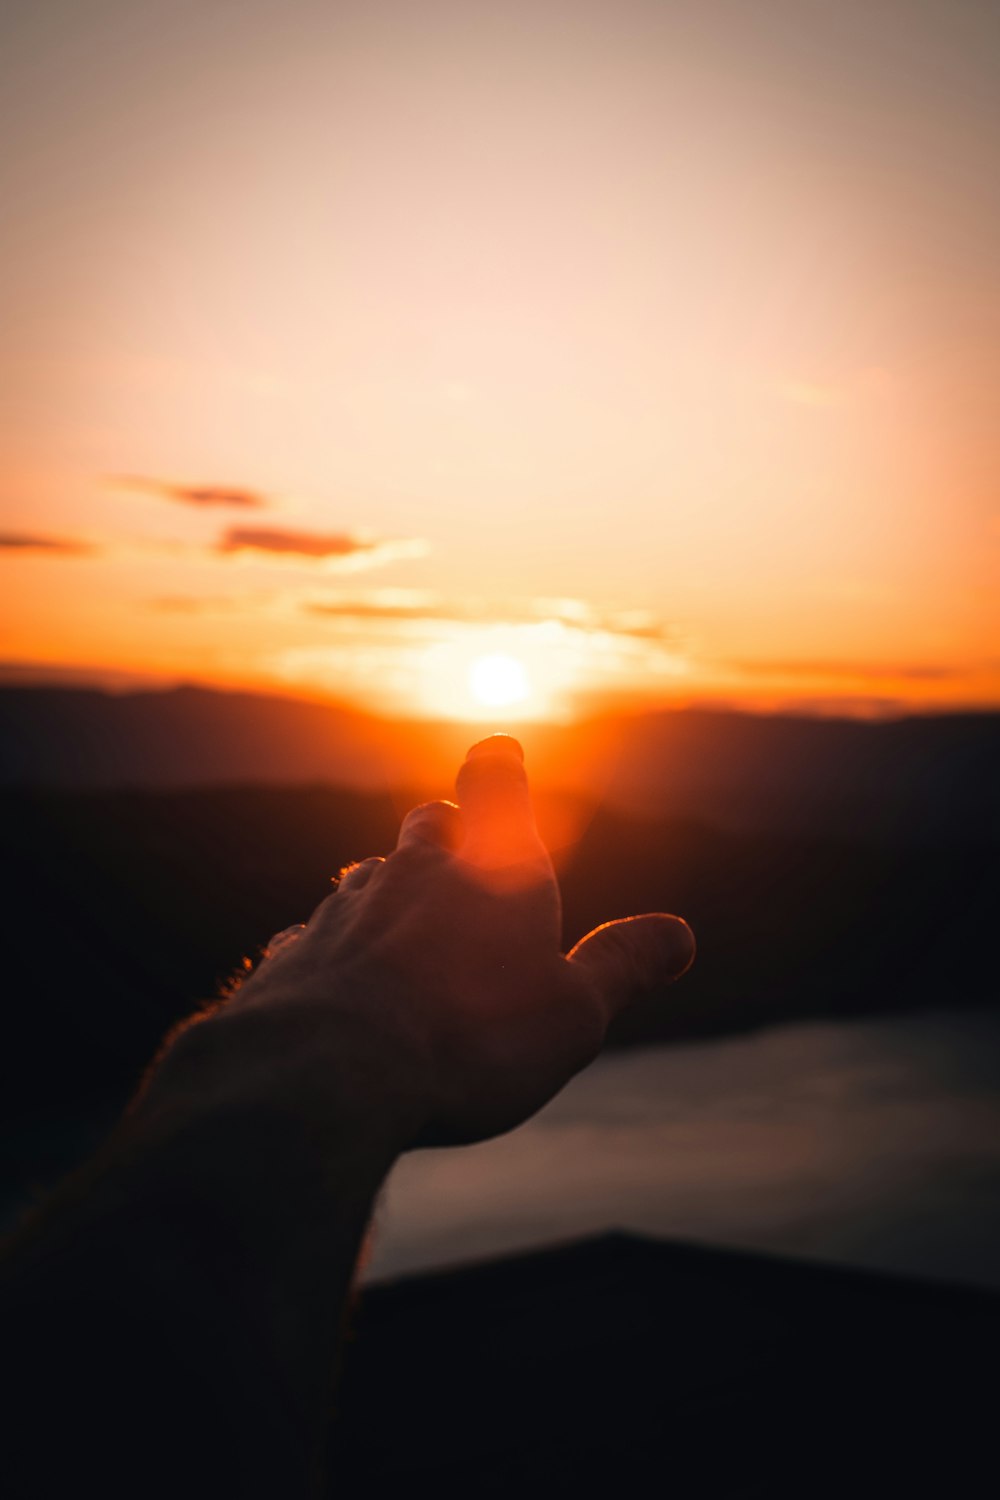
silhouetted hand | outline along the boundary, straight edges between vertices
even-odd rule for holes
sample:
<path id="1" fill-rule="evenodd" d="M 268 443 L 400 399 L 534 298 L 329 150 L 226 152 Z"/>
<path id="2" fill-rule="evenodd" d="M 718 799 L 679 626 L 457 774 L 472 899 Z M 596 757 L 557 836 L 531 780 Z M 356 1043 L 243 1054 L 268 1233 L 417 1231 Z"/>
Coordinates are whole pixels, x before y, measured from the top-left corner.
<path id="1" fill-rule="evenodd" d="M 536 829 L 520 745 L 498 734 L 474 746 L 457 777 L 458 805 L 440 800 L 417 807 L 404 818 L 394 853 L 352 866 L 306 925 L 274 938 L 268 955 L 237 996 L 233 1008 L 270 1008 L 293 1014 L 317 1062 L 327 1048 L 340 1046 L 340 1027 L 369 1028 L 384 1052 L 383 1080 L 414 1129 L 413 1144 L 470 1141 L 513 1127 L 539 1108 L 600 1051 L 610 1020 L 629 1000 L 681 976 L 694 958 L 694 940 L 686 922 L 661 913 L 607 923 L 582 940 L 566 958 L 560 952 L 561 904 L 553 867 Z"/>
<path id="2" fill-rule="evenodd" d="M 606 924 L 562 956 L 559 894 L 551 865 L 535 827 L 519 745 L 502 735 L 474 746 L 457 780 L 458 806 L 441 801 L 416 808 L 404 820 L 395 852 L 351 867 L 306 925 L 283 932 L 237 994 L 171 1037 L 127 1114 L 97 1155 L 22 1229 L 9 1250 L 5 1282 L 19 1406 L 12 1422 L 14 1493 L 64 1493 L 81 1472 L 99 1473 L 106 1500 L 124 1500 L 139 1487 L 152 1500 L 184 1494 L 307 1497 L 328 1493 L 323 1471 L 338 1326 L 374 1197 L 397 1156 L 410 1145 L 474 1140 L 514 1126 L 538 1108 L 598 1052 L 611 1018 L 631 997 L 680 976 L 694 957 L 692 933 L 677 917 L 652 915 Z M 52 1411 L 58 1412 L 60 1442 L 51 1443 Z"/>

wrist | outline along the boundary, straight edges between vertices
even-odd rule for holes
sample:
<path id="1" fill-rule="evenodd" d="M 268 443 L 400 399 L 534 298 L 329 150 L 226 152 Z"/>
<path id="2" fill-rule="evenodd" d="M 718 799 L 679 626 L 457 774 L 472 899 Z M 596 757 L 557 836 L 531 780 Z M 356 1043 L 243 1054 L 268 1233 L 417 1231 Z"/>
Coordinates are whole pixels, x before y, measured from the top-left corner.
<path id="1" fill-rule="evenodd" d="M 184 1025 L 157 1060 L 129 1113 L 130 1129 L 160 1134 L 200 1127 L 214 1130 L 224 1119 L 289 1118 L 299 1121 L 319 1147 L 342 1148 L 345 1139 L 367 1144 L 390 1161 L 416 1140 L 426 1125 L 428 1067 L 420 1036 L 407 1019 L 409 1012 L 403 996 L 396 1004 L 386 1004 L 387 983 L 358 974 L 339 986 L 336 995 L 308 993 L 277 975 L 254 975 L 233 999 Z"/>
<path id="2" fill-rule="evenodd" d="M 375 1196 L 397 1156 L 415 1140 L 423 1124 L 405 1053 L 352 1006 L 324 1015 L 319 1025 L 310 1007 L 244 1004 L 242 996 L 189 1025 L 171 1042 L 102 1155 L 96 1193 L 112 1216 L 124 1214 L 151 1246 L 147 1259 L 173 1277 L 175 1265 L 198 1267 L 197 1276 L 212 1275 L 218 1297 L 255 1307 L 263 1295 L 289 1301 L 281 1321 L 294 1317 L 294 1293 L 274 1292 L 338 1275 L 347 1278 Z M 332 1245 L 344 1260 L 338 1271 Z"/>

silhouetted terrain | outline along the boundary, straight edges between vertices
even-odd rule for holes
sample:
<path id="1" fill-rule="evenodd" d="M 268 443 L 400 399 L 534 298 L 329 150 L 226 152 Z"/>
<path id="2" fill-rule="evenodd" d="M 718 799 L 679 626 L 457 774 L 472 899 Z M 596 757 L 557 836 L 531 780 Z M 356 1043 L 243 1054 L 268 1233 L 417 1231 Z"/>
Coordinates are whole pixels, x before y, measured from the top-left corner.
<path id="1" fill-rule="evenodd" d="M 421 796 L 446 794 L 457 758 L 475 732 L 467 726 L 391 726 L 313 705 L 200 692 L 109 697 L 100 693 L 22 689 L 0 692 L 4 727 L 0 806 L 10 876 L 6 916 L 8 1108 L 17 1119 L 47 1120 L 55 1134 L 36 1136 L 29 1177 L 63 1160 L 56 1121 L 112 1117 L 168 1027 L 207 997 L 275 931 L 308 915 L 342 863 L 393 847 L 400 810 Z M 572 730 L 524 731 L 540 791 L 542 826 L 556 849 L 564 895 L 566 944 L 602 920 L 645 910 L 674 910 L 689 917 L 700 943 L 697 964 L 681 985 L 621 1018 L 616 1041 L 671 1040 L 753 1027 L 781 1019 L 974 1004 L 996 999 L 994 937 L 1000 882 L 994 837 L 1000 716 L 864 724 L 666 713 L 603 730 L 584 725 L 577 761 Z M 318 778 L 322 766 L 328 776 L 370 782 L 367 792 L 321 785 L 190 785 L 196 780 L 236 783 L 252 775 Z M 385 782 L 390 751 L 400 769 L 391 792 Z M 582 768 L 592 777 L 588 795 L 571 784 Z M 599 801 L 599 745 L 606 750 L 603 801 Z M 420 768 L 406 792 L 406 764 Z"/>
<path id="2" fill-rule="evenodd" d="M 76 788 L 176 788 L 238 783 L 296 785 L 321 783 L 374 791 L 402 786 L 441 796 L 470 741 L 494 727 L 510 729 L 524 739 L 535 784 L 655 816 L 698 820 L 736 829 L 837 833 L 902 841 L 979 839 L 1000 833 L 1000 714 L 931 716 L 875 722 L 687 710 L 592 720 L 574 726 L 389 722 L 342 707 L 277 697 L 191 688 L 113 695 L 93 690 L 0 687 L 0 785 Z"/>
<path id="3" fill-rule="evenodd" d="M 989 1383 L 983 1380 L 997 1335 L 1000 1300 L 994 1295 L 621 1235 L 607 1237 L 366 1291 L 347 1358 L 332 1491 L 381 1496 L 646 1495 L 724 1500 L 977 1493 L 993 1430 Z"/>

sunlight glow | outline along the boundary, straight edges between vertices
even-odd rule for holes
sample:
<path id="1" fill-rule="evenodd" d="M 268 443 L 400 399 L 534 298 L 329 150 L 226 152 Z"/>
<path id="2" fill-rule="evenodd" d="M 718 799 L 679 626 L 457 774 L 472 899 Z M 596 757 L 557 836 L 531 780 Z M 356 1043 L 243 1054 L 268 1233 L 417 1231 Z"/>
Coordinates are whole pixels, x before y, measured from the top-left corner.
<path id="1" fill-rule="evenodd" d="M 276 685 L 363 706 L 379 715 L 494 724 L 511 712 L 511 722 L 574 722 L 589 705 L 625 704 L 631 684 L 638 680 L 661 701 L 690 695 L 692 664 L 686 652 L 656 637 L 602 628 L 583 628 L 559 619 L 489 623 L 443 617 L 385 619 L 377 613 L 321 616 L 324 641 L 266 653 L 264 674 L 253 685 L 272 689 Z"/>
<path id="2" fill-rule="evenodd" d="M 477 702 L 485 706 L 500 707 L 511 705 L 522 701 L 529 696 L 530 688 L 527 674 L 521 662 L 512 656 L 502 653 L 492 653 L 478 658 L 471 667 L 468 678 L 470 691 Z"/>
<path id="3" fill-rule="evenodd" d="M 452 625 L 447 631 L 438 628 L 438 638 L 420 653 L 416 671 L 406 691 L 412 702 L 416 685 L 424 711 L 435 717 L 476 722 L 494 722 L 499 711 L 512 709 L 518 722 L 563 719 L 571 714 L 570 698 L 586 671 L 589 642 L 582 632 L 570 630 L 551 620 L 532 624 Z"/>

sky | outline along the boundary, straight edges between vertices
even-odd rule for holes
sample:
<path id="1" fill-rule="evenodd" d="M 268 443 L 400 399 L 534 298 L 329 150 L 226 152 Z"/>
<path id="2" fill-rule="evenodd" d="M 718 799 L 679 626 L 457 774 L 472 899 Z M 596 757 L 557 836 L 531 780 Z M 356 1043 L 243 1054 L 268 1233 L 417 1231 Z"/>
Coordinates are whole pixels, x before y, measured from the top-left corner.
<path id="1" fill-rule="evenodd" d="M 333 697 L 391 714 L 487 718 L 511 702 L 525 718 L 569 717 L 591 708 L 709 701 L 865 713 L 1000 705 L 1000 8 L 990 0 L 658 0 L 463 0 L 196 0 L 13 0 L 0 23 L 4 275 L 0 288 L 0 675 L 13 680 L 194 681 Z"/>

